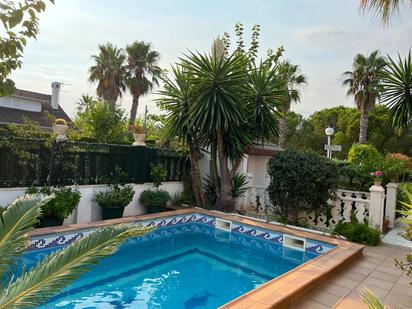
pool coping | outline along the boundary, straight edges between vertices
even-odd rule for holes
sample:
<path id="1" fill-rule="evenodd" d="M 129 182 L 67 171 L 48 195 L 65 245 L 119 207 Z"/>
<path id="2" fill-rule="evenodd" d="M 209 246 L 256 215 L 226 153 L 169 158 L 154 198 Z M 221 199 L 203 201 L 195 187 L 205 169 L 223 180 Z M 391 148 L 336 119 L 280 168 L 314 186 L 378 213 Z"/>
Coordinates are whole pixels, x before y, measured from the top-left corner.
<path id="1" fill-rule="evenodd" d="M 129 216 L 117 219 L 104 220 L 88 223 L 72 224 L 64 226 L 41 228 L 30 231 L 29 236 L 34 237 L 50 234 L 63 233 L 83 229 L 95 228 L 125 223 L 131 223 L 146 220 L 164 218 L 168 217 L 193 213 L 197 213 L 228 220 L 238 223 L 306 238 L 331 244 L 336 247 L 274 279 L 269 281 L 257 288 L 248 292 L 225 304 L 220 308 L 287 308 L 295 303 L 311 290 L 331 277 L 331 276 L 362 255 L 363 245 L 353 243 L 341 239 L 333 238 L 327 236 L 282 226 L 272 224 L 239 216 L 235 214 L 229 214 L 206 210 L 198 208 L 191 208 L 158 213 L 133 216 Z"/>

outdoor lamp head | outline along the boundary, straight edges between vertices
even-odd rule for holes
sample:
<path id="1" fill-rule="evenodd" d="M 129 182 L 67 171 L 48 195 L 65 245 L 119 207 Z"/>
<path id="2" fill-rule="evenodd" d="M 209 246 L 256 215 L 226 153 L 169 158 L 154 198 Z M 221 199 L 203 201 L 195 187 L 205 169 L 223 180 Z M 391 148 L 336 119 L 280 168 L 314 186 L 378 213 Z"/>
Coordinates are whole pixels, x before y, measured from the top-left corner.
<path id="1" fill-rule="evenodd" d="M 329 127 L 325 129 L 325 134 L 328 136 L 332 136 L 334 133 L 334 129 L 330 127 Z"/>

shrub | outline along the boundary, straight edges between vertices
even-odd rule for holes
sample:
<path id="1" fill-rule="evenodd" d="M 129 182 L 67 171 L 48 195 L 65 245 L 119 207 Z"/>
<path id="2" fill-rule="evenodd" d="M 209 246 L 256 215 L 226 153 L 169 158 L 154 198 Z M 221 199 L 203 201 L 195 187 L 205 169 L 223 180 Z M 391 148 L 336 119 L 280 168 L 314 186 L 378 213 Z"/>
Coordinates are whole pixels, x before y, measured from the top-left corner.
<path id="1" fill-rule="evenodd" d="M 385 174 L 389 179 L 387 180 L 393 180 L 397 182 L 398 182 L 401 177 L 404 178 L 409 172 L 411 168 L 411 161 L 409 157 L 400 153 L 389 153 L 385 158 L 383 169 L 385 173 Z"/>
<path id="2" fill-rule="evenodd" d="M 94 200 L 100 207 L 105 208 L 123 208 L 127 206 L 132 200 L 135 192 L 131 185 L 126 185 L 122 186 L 118 185 L 110 185 L 106 191 L 97 192 L 94 196 Z"/>
<path id="3" fill-rule="evenodd" d="M 339 188 L 357 191 L 368 191 L 373 182 L 372 176 L 368 173 L 365 167 L 361 165 L 349 163 L 339 165 L 340 181 Z"/>
<path id="4" fill-rule="evenodd" d="M 381 169 L 383 164 L 383 157 L 374 146 L 366 144 L 353 144 L 349 151 L 348 156 L 348 162 L 360 165 L 360 166 L 364 167 L 367 172 L 370 172 Z"/>
<path id="5" fill-rule="evenodd" d="M 79 191 L 71 188 L 58 188 L 52 189 L 45 187 L 39 189 L 32 186 L 27 189 L 26 192 L 28 194 L 33 194 L 40 193 L 48 195 L 53 194 L 55 197 L 46 203 L 41 207 L 42 211 L 42 216 L 47 217 L 56 217 L 61 220 L 63 220 L 69 216 L 77 206 L 80 200 L 81 195 Z"/>
<path id="6" fill-rule="evenodd" d="M 300 152 L 291 150 L 287 150 L 277 155 L 270 160 L 268 164 L 268 172 L 270 176 L 270 183 L 267 190 L 272 203 L 275 207 L 275 215 L 276 215 L 295 224 L 298 222 L 298 212 L 301 210 L 320 210 L 329 208 L 328 201 L 337 188 L 339 176 L 338 168 L 332 161 L 314 154 Z"/>
<path id="7" fill-rule="evenodd" d="M 6 211 L 7 207 L 4 207 L 0 205 L 0 217 L 2 213 Z"/>
<path id="8" fill-rule="evenodd" d="M 155 165 L 151 165 L 151 174 L 153 182 L 153 186 L 157 189 L 162 185 L 162 182 L 166 180 L 167 175 L 167 171 L 162 164 L 159 163 Z"/>
<path id="9" fill-rule="evenodd" d="M 339 222 L 335 227 L 333 233 L 338 234 L 345 237 L 350 241 L 351 241 L 367 245 L 375 246 L 380 243 L 380 233 L 377 229 L 369 227 L 367 223 L 360 223 L 355 220 L 350 221 L 352 222 L 347 223 Z"/>
<path id="10" fill-rule="evenodd" d="M 140 200 L 143 205 L 147 207 L 164 208 L 167 204 L 167 202 L 171 199 L 170 195 L 167 191 L 163 190 L 146 190 L 142 192 L 140 196 Z"/>

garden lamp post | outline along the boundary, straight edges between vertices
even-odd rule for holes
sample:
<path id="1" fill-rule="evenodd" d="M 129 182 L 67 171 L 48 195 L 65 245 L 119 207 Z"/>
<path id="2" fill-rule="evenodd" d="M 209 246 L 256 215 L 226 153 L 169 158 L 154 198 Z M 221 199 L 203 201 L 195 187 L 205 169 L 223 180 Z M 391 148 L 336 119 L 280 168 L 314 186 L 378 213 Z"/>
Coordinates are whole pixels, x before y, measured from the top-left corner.
<path id="1" fill-rule="evenodd" d="M 328 127 L 325 129 L 325 133 L 327 136 L 327 148 L 326 146 L 327 152 L 327 158 L 332 158 L 332 151 L 331 138 L 334 133 L 334 129 L 332 127 Z"/>

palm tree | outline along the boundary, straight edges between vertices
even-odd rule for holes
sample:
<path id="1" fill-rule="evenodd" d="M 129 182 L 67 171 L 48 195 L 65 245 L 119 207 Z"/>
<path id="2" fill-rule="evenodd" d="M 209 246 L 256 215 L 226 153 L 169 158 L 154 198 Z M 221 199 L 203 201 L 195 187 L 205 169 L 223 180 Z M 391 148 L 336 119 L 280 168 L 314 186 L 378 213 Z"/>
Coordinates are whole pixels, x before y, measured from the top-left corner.
<path id="1" fill-rule="evenodd" d="M 90 108 L 90 107 L 95 101 L 94 97 L 87 94 L 82 94 L 81 98 L 77 101 L 77 107 L 78 113 L 80 113 L 87 112 Z"/>
<path id="2" fill-rule="evenodd" d="M 113 104 L 116 104 L 118 98 L 122 96 L 122 91 L 126 91 L 125 79 L 126 69 L 124 65 L 125 57 L 123 50 L 117 48 L 110 43 L 106 43 L 105 45 L 99 45 L 99 55 L 93 55 L 92 58 L 94 60 L 95 64 L 89 68 L 90 75 L 89 79 L 92 83 L 96 82 L 98 83 L 96 92 L 99 97 Z"/>
<path id="3" fill-rule="evenodd" d="M 384 57 L 379 56 L 378 50 L 374 51 L 368 56 L 357 54 L 354 59 L 352 67 L 352 71 L 348 71 L 343 74 L 346 79 L 343 81 L 343 85 L 348 87 L 347 95 L 353 95 L 357 107 L 361 114 L 360 119 L 360 124 L 359 143 L 361 144 L 365 143 L 367 138 L 368 118 L 368 113 L 373 109 L 378 98 L 381 87 L 381 74 L 386 64 L 386 61 Z"/>
<path id="4" fill-rule="evenodd" d="M 301 96 L 300 88 L 302 85 L 307 83 L 306 77 L 300 73 L 300 69 L 298 65 L 294 65 L 287 61 L 285 61 L 279 65 L 278 70 L 281 77 L 285 82 L 284 86 L 286 91 L 281 108 L 280 128 L 279 135 L 279 146 L 284 147 L 285 143 L 287 123 L 286 122 L 286 113 L 290 111 L 291 104 L 300 102 Z"/>
<path id="5" fill-rule="evenodd" d="M 205 207 L 207 204 L 206 198 L 202 191 L 201 176 L 199 166 L 200 152 L 203 142 L 200 133 L 194 126 L 190 126 L 187 121 L 189 114 L 189 110 L 194 101 L 193 88 L 189 81 L 189 77 L 187 73 L 182 70 L 181 66 L 172 67 L 173 78 L 165 76 L 162 79 L 164 83 L 163 89 L 157 93 L 162 96 L 156 100 L 159 106 L 166 111 L 166 123 L 164 129 L 165 135 L 165 139 L 170 140 L 176 137 L 188 146 L 190 159 L 192 186 L 196 205 Z"/>
<path id="6" fill-rule="evenodd" d="M 151 44 L 140 41 L 136 41 L 126 47 L 127 57 L 127 70 L 128 68 L 127 86 L 133 97 L 132 107 L 131 107 L 129 124 L 134 126 L 140 96 L 145 95 L 155 87 L 159 85 L 159 79 L 161 76 L 162 71 L 158 65 L 160 56 L 158 52 L 151 49 Z"/>
<path id="7" fill-rule="evenodd" d="M 409 51 L 408 55 L 403 61 L 399 54 L 397 63 L 389 56 L 389 61 L 382 74 L 382 85 L 381 102 L 386 104 L 390 109 L 391 111 L 392 126 L 396 129 L 404 129 L 410 127 L 412 124 L 412 60 L 411 51 Z"/>
<path id="8" fill-rule="evenodd" d="M 41 208 L 52 196 L 44 198 L 39 195 L 28 195 L 17 200 L 0 215 L 0 283 L 0 308 L 31 308 L 36 307 L 43 303 L 49 298 L 58 293 L 97 263 L 100 258 L 106 257 L 114 253 L 122 242 L 128 238 L 140 236 L 146 233 L 151 229 L 142 229 L 135 225 L 120 225 L 98 229 L 67 247 L 47 256 L 29 271 L 23 270 L 21 275 L 17 278 L 12 278 L 13 272 L 18 265 L 20 257 L 29 244 L 28 232 L 32 229 L 41 213 Z"/>
<path id="9" fill-rule="evenodd" d="M 384 24 L 388 24 L 394 14 L 398 12 L 401 5 L 403 4 L 408 5 L 412 7 L 412 0 L 360 0 L 362 10 L 366 11 L 366 10 L 374 12 L 381 20 Z"/>

